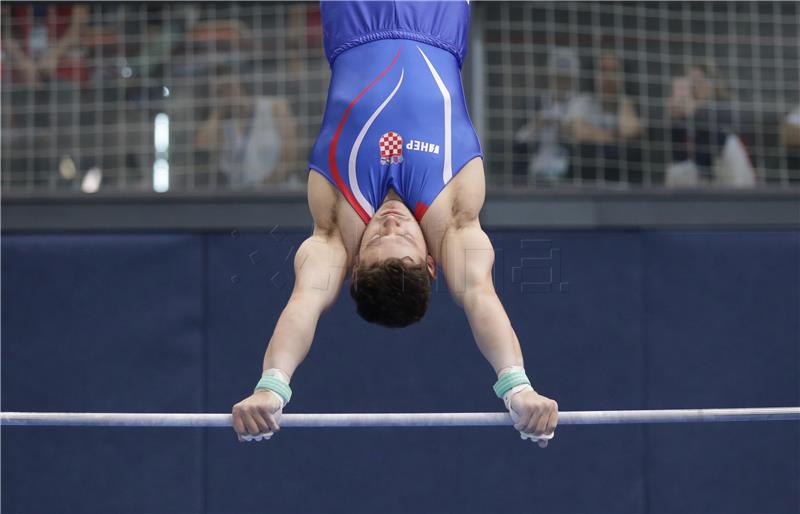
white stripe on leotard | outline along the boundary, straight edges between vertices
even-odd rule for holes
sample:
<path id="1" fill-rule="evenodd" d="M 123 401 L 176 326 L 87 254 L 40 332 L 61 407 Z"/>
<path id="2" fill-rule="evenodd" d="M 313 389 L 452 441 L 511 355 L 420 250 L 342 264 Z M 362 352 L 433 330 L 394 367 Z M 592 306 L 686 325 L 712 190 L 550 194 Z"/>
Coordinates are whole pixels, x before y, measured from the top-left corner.
<path id="1" fill-rule="evenodd" d="M 435 68 L 420 47 L 417 47 L 425 61 L 436 83 L 443 98 L 444 108 L 444 149 L 443 156 L 444 160 L 442 177 L 445 184 L 449 182 L 453 175 L 452 168 L 452 147 L 451 143 L 452 135 L 451 127 L 452 119 L 452 111 L 450 94 L 444 83 Z"/>
<path id="2" fill-rule="evenodd" d="M 348 171 L 351 189 L 355 197 L 359 203 L 370 216 L 374 215 L 374 208 L 367 200 L 362 193 L 357 183 L 356 164 L 359 149 L 367 132 L 379 114 L 391 100 L 399 89 L 403 81 L 404 73 L 404 69 L 401 69 L 401 75 L 397 84 L 394 89 L 390 94 L 372 114 L 360 131 L 351 149 L 348 165 Z"/>

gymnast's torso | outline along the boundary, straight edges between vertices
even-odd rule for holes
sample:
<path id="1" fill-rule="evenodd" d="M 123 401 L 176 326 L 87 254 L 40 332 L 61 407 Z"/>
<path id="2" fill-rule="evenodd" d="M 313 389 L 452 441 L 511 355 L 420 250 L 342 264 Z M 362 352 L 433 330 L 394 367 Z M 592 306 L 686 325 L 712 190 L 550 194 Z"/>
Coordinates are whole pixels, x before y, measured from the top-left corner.
<path id="1" fill-rule="evenodd" d="M 437 196 L 470 160 L 481 155 L 479 142 L 469 117 L 461 85 L 460 68 L 466 52 L 470 8 L 466 2 L 321 2 L 326 54 L 331 64 L 332 73 L 324 119 L 310 158 L 310 167 L 331 182 L 366 225 L 391 190 L 396 193 L 420 221 Z"/>

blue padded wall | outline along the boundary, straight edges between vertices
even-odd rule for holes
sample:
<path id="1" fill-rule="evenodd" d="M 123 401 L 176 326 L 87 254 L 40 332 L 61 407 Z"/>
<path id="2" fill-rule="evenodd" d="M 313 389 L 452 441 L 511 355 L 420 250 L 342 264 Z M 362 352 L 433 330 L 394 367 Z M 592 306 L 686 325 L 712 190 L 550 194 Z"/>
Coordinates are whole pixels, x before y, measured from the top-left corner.
<path id="1" fill-rule="evenodd" d="M 2 410 L 59 411 L 203 412 L 204 408 L 200 385 L 204 383 L 203 348 L 203 262 L 202 239 L 186 236 L 130 235 L 122 236 L 24 236 L 2 237 Z M 2 512 L 15 512 L 188 512 L 203 509 L 203 476 L 202 433 L 186 430 L 84 429 L 39 427 L 21 430 L 12 428 L 2 430 Z"/>
<path id="2" fill-rule="evenodd" d="M 800 234 L 781 232 L 656 232 L 643 237 L 646 246 L 647 308 L 645 318 L 648 329 L 647 387 L 649 408 L 738 407 L 800 406 Z M 652 512 L 689 512 L 764 513 L 800 512 L 800 423 L 651 426 L 648 465 L 650 475 Z"/>
<path id="3" fill-rule="evenodd" d="M 562 427 L 556 440 L 544 451 L 520 440 L 511 428 L 471 429 L 369 429 L 285 430 L 268 443 L 240 444 L 228 430 L 2 429 L 2 512 L 532 512 L 796 512 L 800 501 L 800 425 L 793 423 L 676 426 Z M 535 387 L 558 400 L 562 410 L 800 405 L 800 232 L 581 231 L 491 232 L 497 255 L 495 284 L 518 333 Z M 2 251 L 2 410 L 226 412 L 252 388 L 259 375 L 264 348 L 292 286 L 292 256 L 305 234 L 233 234 L 5 236 Z M 346 291 L 320 322 L 312 351 L 295 376 L 292 412 L 497 411 L 503 406 L 492 394 L 493 373 L 476 348 L 464 316 L 439 280 L 426 319 L 406 330 L 387 330 L 361 322 Z"/>
<path id="4" fill-rule="evenodd" d="M 245 475 L 259 476 L 264 485 L 256 489 L 224 465 L 209 469 L 209 512 L 254 511 L 267 504 L 277 512 L 461 512 L 526 511 L 537 505 L 566 512 L 608 511 L 637 513 L 643 506 L 641 474 L 642 430 L 636 426 L 612 429 L 563 429 L 571 444 L 555 444 L 545 452 L 519 439 L 512 429 L 362 430 L 301 430 L 284 432 L 271 444 L 244 448 L 231 437 L 209 437 L 210 462 L 225 462 L 234 454 Z M 513 233 L 497 233 L 493 241 L 508 266 L 497 282 L 521 339 L 536 384 L 561 400 L 563 408 L 641 408 L 641 339 L 639 241 L 635 234 L 570 233 L 530 238 Z M 475 346 L 462 311 L 451 300 L 445 286 L 439 283 L 424 322 L 402 331 L 370 326 L 354 316 L 354 306 L 346 293 L 322 319 L 312 351 L 295 376 L 291 410 L 298 412 L 489 411 L 503 408 L 492 392 L 493 373 Z M 270 235 L 223 236 L 209 238 L 209 405 L 212 411 L 226 410 L 250 388 L 260 372 L 263 349 L 291 288 L 274 275 L 289 271 L 284 257 L 303 240 L 296 236 L 277 241 Z M 570 270 L 571 290 L 547 293 L 535 262 L 525 268 L 523 277 L 514 281 L 511 263 L 521 264 L 522 257 L 552 262 L 549 245 L 562 247 L 562 265 Z M 600 262 L 617 262 L 624 270 L 615 275 L 597 273 L 595 266 L 581 261 L 589 253 Z M 599 335 L 586 335 L 599 306 L 604 306 Z M 540 290 L 523 290 L 523 281 L 537 283 Z M 617 358 L 606 358 L 611 343 Z"/>

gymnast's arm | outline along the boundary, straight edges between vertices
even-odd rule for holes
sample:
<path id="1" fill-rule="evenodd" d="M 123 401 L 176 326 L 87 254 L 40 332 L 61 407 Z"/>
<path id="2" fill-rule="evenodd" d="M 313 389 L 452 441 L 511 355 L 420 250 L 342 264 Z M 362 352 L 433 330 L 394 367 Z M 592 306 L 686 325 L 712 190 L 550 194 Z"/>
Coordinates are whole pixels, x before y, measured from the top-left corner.
<path id="1" fill-rule="evenodd" d="M 336 299 L 346 276 L 348 256 L 341 233 L 335 221 L 339 195 L 334 188 L 316 172 L 310 172 L 308 182 L 308 202 L 314 222 L 313 234 L 299 247 L 295 257 L 294 266 L 296 278 L 291 296 L 278 321 L 264 357 L 263 370 L 278 368 L 290 378 L 309 351 L 319 317 Z"/>
<path id="2" fill-rule="evenodd" d="M 514 366 L 524 367 L 523 358 L 518 339 L 507 315 L 494 289 L 492 278 L 492 268 L 494 260 L 494 250 L 488 237 L 481 227 L 477 216 L 456 220 L 446 232 L 441 245 L 445 248 L 444 259 L 440 261 L 448 286 L 455 301 L 463 307 L 479 349 L 498 375 L 503 369 Z"/>
<path id="3" fill-rule="evenodd" d="M 478 347 L 499 377 L 507 368 L 523 367 L 523 357 L 517 336 L 494 288 L 492 278 L 494 251 L 490 240 L 481 227 L 478 216 L 485 196 L 485 183 L 481 161 L 476 160 L 471 163 L 452 181 L 456 183 L 447 210 L 451 212 L 435 256 L 441 265 L 450 290 L 456 302 L 463 307 Z M 552 433 L 557 423 L 557 403 L 528 388 L 508 395 L 509 404 L 517 416 L 515 426 L 521 432 L 538 436 Z M 545 446 L 547 441 L 541 441 L 539 446 Z"/>
<path id="4" fill-rule="evenodd" d="M 264 357 L 263 370 L 280 369 L 290 378 L 309 351 L 320 315 L 334 302 L 345 278 L 346 253 L 343 245 L 336 235 L 316 225 L 313 234 L 301 244 L 295 256 L 294 265 L 296 278 L 293 290 L 287 304 L 279 318 Z"/>
<path id="5" fill-rule="evenodd" d="M 505 310 L 495 291 L 492 280 L 492 269 L 494 258 L 494 250 L 488 237 L 480 226 L 477 216 L 471 219 L 462 219 L 447 231 L 442 242 L 447 250 L 447 257 L 442 263 L 444 273 L 454 298 L 464 309 L 479 349 L 492 366 L 499 377 L 506 370 L 513 367 L 525 368 L 519 341 Z M 557 424 L 557 402 L 536 393 L 531 387 L 517 392 L 510 392 L 507 398 L 507 406 L 514 411 L 515 428 L 525 434 L 540 436 L 552 434 Z M 547 445 L 547 440 L 540 440 L 539 445 L 543 447 Z"/>
<path id="6" fill-rule="evenodd" d="M 278 320 L 263 360 L 263 370 L 278 370 L 287 384 L 295 370 L 304 359 L 310 349 L 320 314 L 334 302 L 345 278 L 346 271 L 347 253 L 339 232 L 330 220 L 334 217 L 325 212 L 332 212 L 336 199 L 335 192 L 331 203 L 329 184 L 320 184 L 312 172 L 309 181 L 309 202 L 315 223 L 312 235 L 301 244 L 294 258 L 295 281 L 292 293 Z M 276 415 L 283 405 L 278 396 L 269 390 L 259 389 L 246 399 L 236 404 L 233 409 L 234 428 L 239 436 L 265 434 L 279 429 Z"/>

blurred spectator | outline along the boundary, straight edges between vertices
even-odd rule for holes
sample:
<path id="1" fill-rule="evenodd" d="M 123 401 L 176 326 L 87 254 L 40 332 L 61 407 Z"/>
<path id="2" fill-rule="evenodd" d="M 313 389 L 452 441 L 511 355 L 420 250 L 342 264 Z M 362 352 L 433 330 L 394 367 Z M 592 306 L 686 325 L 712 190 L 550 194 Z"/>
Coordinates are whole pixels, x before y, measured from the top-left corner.
<path id="1" fill-rule="evenodd" d="M 173 73 L 178 76 L 195 75 L 204 75 L 212 72 L 220 65 L 229 64 L 234 61 L 242 65 L 252 58 L 252 53 L 254 38 L 250 29 L 240 20 L 233 18 L 210 19 L 206 20 L 199 19 L 200 13 L 195 10 L 187 10 L 187 29 L 184 35 L 185 40 L 176 45 L 174 52 L 175 58 Z"/>
<path id="2" fill-rule="evenodd" d="M 620 180 L 620 167 L 627 168 L 631 159 L 626 144 L 642 134 L 642 126 L 631 99 L 625 95 L 622 77 L 622 65 L 614 53 L 605 50 L 596 60 L 595 93 L 582 95 L 577 98 L 573 106 L 572 118 L 569 124 L 569 133 L 575 145 L 573 149 L 574 163 L 571 167 L 571 178 L 592 179 L 601 177 L 606 180 Z"/>
<path id="3" fill-rule="evenodd" d="M 579 105 L 577 93 L 580 66 L 578 57 L 571 49 L 561 47 L 553 50 L 548 59 L 548 90 L 540 101 L 533 118 L 515 133 L 515 143 L 526 148 L 526 153 L 530 156 L 527 166 L 527 176 L 539 182 L 557 182 L 567 175 L 570 165 L 570 123 L 576 120 Z"/>
<path id="4" fill-rule="evenodd" d="M 781 142 L 786 151 L 787 159 L 787 168 L 789 175 L 789 180 L 795 183 L 800 182 L 800 104 L 795 109 L 786 116 L 781 126 Z"/>
<path id="5" fill-rule="evenodd" d="M 673 163 L 668 167 L 666 180 L 668 185 L 695 185 L 699 182 L 710 182 L 714 176 L 713 169 L 715 158 L 721 157 L 731 134 L 736 139 L 730 143 L 735 147 L 735 157 L 734 167 L 750 166 L 741 162 L 743 150 L 743 146 L 735 133 L 732 125 L 733 113 L 730 94 L 722 78 L 711 61 L 689 65 L 685 75 L 673 80 L 671 96 L 668 101 L 668 110 L 672 128 L 671 133 L 673 153 Z"/>
<path id="6" fill-rule="evenodd" d="M 630 139 L 641 135 L 642 127 L 631 101 L 624 93 L 621 78 L 621 66 L 617 58 L 613 53 L 605 52 L 597 59 L 596 94 L 581 95 L 577 101 L 575 117 L 571 125 L 572 137 L 578 142 L 589 142 L 601 144 L 609 144 Z"/>
<path id="7" fill-rule="evenodd" d="M 142 78 L 154 90 L 142 95 L 152 94 L 154 98 L 160 99 L 163 95 L 163 86 L 167 68 L 170 64 L 173 49 L 184 37 L 185 25 L 187 21 L 186 11 L 190 6 L 161 3 L 147 3 L 142 17 L 135 18 L 126 24 L 125 32 L 139 37 L 133 37 L 133 51 L 127 51 L 126 55 L 134 77 Z"/>
<path id="8" fill-rule="evenodd" d="M 10 115 L 4 118 L 3 145 L 8 154 L 12 183 L 18 178 L 40 185 L 74 187 L 76 175 L 74 159 L 78 145 L 78 109 L 41 109 L 34 106 L 51 105 L 62 106 L 77 104 L 91 78 L 87 56 L 90 51 L 92 30 L 89 24 L 89 7 L 84 4 L 58 4 L 54 3 L 10 4 L 4 3 L 2 7 L 3 88 Z"/>
<path id="9" fill-rule="evenodd" d="M 200 126 L 196 134 L 196 147 L 200 150 L 215 152 L 219 158 L 219 169 L 232 187 L 252 187 L 261 184 L 281 184 L 299 177 L 305 170 L 292 169 L 296 160 L 296 122 L 286 99 L 281 97 L 254 96 L 248 87 L 236 75 L 225 75 L 216 81 L 213 92 L 212 109 L 208 118 Z"/>
<path id="10" fill-rule="evenodd" d="M 89 77 L 88 67 L 85 62 L 86 47 L 82 43 L 81 37 L 86 37 L 89 18 L 89 9 L 87 5 L 55 4 L 40 4 L 25 4 L 3 5 L 3 50 L 9 61 L 12 78 L 15 82 L 33 85 L 52 79 L 81 82 L 87 81 Z"/>

